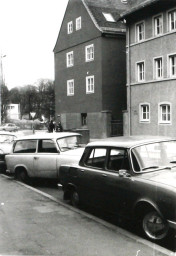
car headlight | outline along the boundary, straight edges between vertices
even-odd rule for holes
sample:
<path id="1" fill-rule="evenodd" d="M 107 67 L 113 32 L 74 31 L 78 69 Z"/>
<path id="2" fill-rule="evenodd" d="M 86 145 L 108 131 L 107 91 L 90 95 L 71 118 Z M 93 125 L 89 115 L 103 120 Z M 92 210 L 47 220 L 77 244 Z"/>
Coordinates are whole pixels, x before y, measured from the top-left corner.
<path id="1" fill-rule="evenodd" d="M 4 154 L 3 150 L 1 148 L 0 150 L 0 154 Z"/>

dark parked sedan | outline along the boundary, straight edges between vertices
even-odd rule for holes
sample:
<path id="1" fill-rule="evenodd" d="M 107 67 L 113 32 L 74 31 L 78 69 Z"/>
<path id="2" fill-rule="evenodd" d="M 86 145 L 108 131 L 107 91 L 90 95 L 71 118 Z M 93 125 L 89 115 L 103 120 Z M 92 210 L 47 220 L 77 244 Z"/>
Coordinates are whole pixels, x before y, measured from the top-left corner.
<path id="1" fill-rule="evenodd" d="M 144 234 L 151 240 L 160 240 L 166 237 L 170 228 L 176 229 L 176 139 L 152 137 L 148 138 L 134 137 L 116 137 L 89 143 L 86 147 L 82 157 L 78 165 L 69 165 L 61 166 L 60 171 L 60 181 L 63 186 L 64 194 L 64 199 L 69 199 L 74 206 L 78 206 L 82 203 L 105 209 L 109 212 L 136 221 L 140 226 Z"/>

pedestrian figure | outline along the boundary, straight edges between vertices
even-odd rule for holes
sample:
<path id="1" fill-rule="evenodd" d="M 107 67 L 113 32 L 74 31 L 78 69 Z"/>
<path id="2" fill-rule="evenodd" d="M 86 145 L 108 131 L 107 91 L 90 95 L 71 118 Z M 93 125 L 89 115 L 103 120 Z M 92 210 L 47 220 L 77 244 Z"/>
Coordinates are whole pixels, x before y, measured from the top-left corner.
<path id="1" fill-rule="evenodd" d="M 61 123 L 60 121 L 56 126 L 56 132 L 62 132 L 63 130 Z"/>
<path id="2" fill-rule="evenodd" d="M 53 120 L 51 120 L 49 124 L 48 131 L 49 129 L 49 133 L 53 133 L 54 129 L 55 131 L 55 126 L 53 122 Z"/>

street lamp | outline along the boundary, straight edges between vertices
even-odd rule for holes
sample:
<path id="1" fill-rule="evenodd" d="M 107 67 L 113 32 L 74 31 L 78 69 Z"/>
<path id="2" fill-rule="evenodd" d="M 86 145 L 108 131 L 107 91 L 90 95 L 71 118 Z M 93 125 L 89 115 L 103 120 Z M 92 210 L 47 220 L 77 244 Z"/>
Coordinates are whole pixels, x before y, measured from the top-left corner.
<path id="1" fill-rule="evenodd" d="M 2 109 L 1 111 L 2 107 L 2 86 L 6 83 L 4 81 L 3 66 L 2 60 L 5 56 L 6 58 L 6 55 L 0 55 L 0 125 L 2 121 L 1 118 L 1 113 Z"/>

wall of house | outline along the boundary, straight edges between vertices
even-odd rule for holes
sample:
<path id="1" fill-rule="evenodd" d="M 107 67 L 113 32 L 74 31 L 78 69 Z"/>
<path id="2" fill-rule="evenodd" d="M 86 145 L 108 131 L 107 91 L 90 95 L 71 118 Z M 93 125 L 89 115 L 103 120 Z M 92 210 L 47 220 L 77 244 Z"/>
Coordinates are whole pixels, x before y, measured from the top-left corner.
<path id="1" fill-rule="evenodd" d="M 118 120 L 122 120 L 122 111 L 126 109 L 126 51 L 125 47 L 126 43 L 125 36 L 119 36 L 115 38 L 111 37 L 103 37 L 102 40 L 102 88 L 103 106 L 103 110 L 112 110 L 112 118 Z"/>
<path id="2" fill-rule="evenodd" d="M 54 50 L 55 54 L 56 53 L 82 43 L 86 41 L 88 41 L 101 35 L 101 33 L 95 26 L 89 15 L 82 2 L 83 1 L 77 0 L 70 0 L 68 4 L 62 24 Z M 81 16 L 82 29 L 76 31 L 75 26 L 76 18 L 80 17 Z M 67 32 L 67 23 L 71 21 L 73 21 L 73 33 L 69 34 Z"/>
<path id="3" fill-rule="evenodd" d="M 131 93 L 131 117 L 132 115 L 131 127 L 132 135 L 159 135 L 172 136 L 176 136 L 176 111 L 175 113 L 176 105 L 176 91 L 175 89 L 176 81 L 172 80 L 173 81 L 164 81 L 160 83 L 148 83 L 147 86 L 145 84 L 136 86 L 133 87 Z M 163 102 L 167 102 L 171 104 L 171 120 L 172 120 L 170 124 L 160 124 L 159 108 L 159 104 Z M 149 103 L 150 107 L 150 122 L 140 122 L 140 103 Z"/>
<path id="4" fill-rule="evenodd" d="M 63 51 L 55 55 L 55 64 L 57 68 L 55 75 L 55 88 L 56 95 L 55 99 L 56 107 L 56 115 L 63 113 L 78 113 L 97 112 L 102 110 L 102 97 L 101 88 L 102 82 L 101 59 L 101 37 L 90 41 L 71 48 L 67 51 Z M 94 61 L 89 62 L 85 62 L 85 46 L 94 43 L 95 54 Z M 86 76 L 90 76 L 94 74 L 95 80 L 95 89 L 94 93 L 86 94 Z M 74 66 L 72 67 L 66 68 L 66 52 L 74 51 Z M 67 96 L 67 80 L 71 80 L 69 79 L 74 79 L 74 96 Z"/>
<path id="5" fill-rule="evenodd" d="M 106 138 L 108 135 L 108 138 L 111 134 L 111 125 L 110 127 L 112 117 L 111 116 L 111 112 L 107 111 L 103 111 L 101 112 L 97 112 L 87 113 L 87 121 L 88 125 L 82 128 L 89 129 L 90 133 L 90 138 L 96 138 L 94 139 L 101 138 Z M 63 126 L 64 130 L 75 129 L 79 129 L 81 126 L 81 117 L 80 113 L 62 113 L 60 117 L 60 120 Z"/>
<path id="6" fill-rule="evenodd" d="M 143 134 L 176 136 L 176 108 L 175 104 L 176 90 L 175 86 L 176 84 L 176 77 L 170 77 L 169 70 L 169 54 L 176 54 L 175 41 L 176 31 L 168 32 L 168 12 L 170 9 L 168 4 L 168 9 L 160 10 L 155 9 L 150 12 L 145 13 L 143 19 L 136 19 L 136 22 L 129 25 L 130 33 L 130 48 L 127 47 L 128 86 L 128 117 L 130 120 L 130 134 L 132 135 Z M 166 124 L 161 124 L 159 121 L 159 103 L 166 102 L 170 104 L 171 108 L 171 122 Z M 163 34 L 156 37 L 153 33 L 153 17 L 158 14 L 163 14 Z M 145 38 L 143 42 L 136 43 L 135 34 L 136 23 L 142 20 L 145 22 Z M 149 122 L 140 122 L 140 103 L 148 103 L 150 106 L 150 118 Z M 162 56 L 163 66 L 163 77 L 159 79 L 156 79 L 155 74 L 154 58 Z M 144 61 L 145 65 L 145 77 L 144 81 L 140 82 L 137 81 L 137 66 L 136 62 Z"/>
<path id="7" fill-rule="evenodd" d="M 90 131 L 90 136 L 96 138 L 110 136 L 111 110 L 113 111 L 114 118 L 122 119 L 122 114 L 121 114 L 124 104 L 122 97 L 126 98 L 124 94 L 125 82 L 125 43 L 124 38 L 117 40 L 117 38 L 104 38 L 93 22 L 81 0 L 70 0 L 68 4 L 57 42 L 54 49 L 55 59 L 55 93 L 56 115 L 56 120 L 59 115 L 64 129 L 76 129 L 82 127 L 81 113 L 87 113 L 87 127 Z M 94 61 L 85 62 L 85 47 L 92 44 L 94 45 Z M 94 76 L 94 93 L 86 93 L 86 76 Z M 67 81 L 73 79 L 74 79 L 74 95 L 70 96 L 67 95 Z M 73 51 L 74 55 L 74 65 L 71 67 L 67 67 L 66 58 L 67 53 Z M 81 16 L 82 29 L 75 31 L 75 20 Z M 73 33 L 67 35 L 67 23 L 73 20 Z M 117 76 L 116 72 L 120 72 L 119 76 Z M 119 103 L 120 107 L 116 107 Z M 102 77 L 102 71 L 104 74 Z"/>

